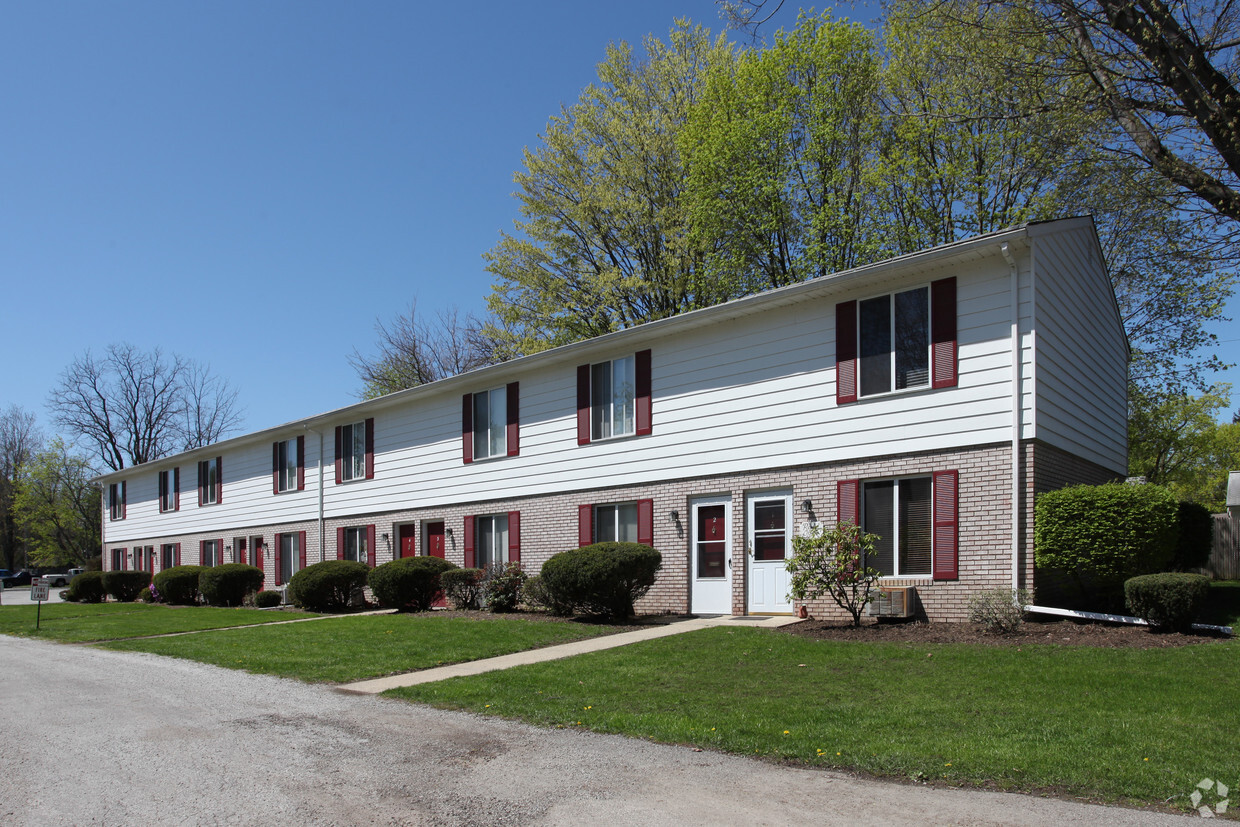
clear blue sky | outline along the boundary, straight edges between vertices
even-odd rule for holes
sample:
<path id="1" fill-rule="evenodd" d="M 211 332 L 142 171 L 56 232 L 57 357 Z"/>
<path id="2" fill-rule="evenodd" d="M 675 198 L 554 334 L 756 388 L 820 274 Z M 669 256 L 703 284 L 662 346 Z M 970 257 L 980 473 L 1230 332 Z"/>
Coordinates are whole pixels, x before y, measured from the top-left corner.
<path id="1" fill-rule="evenodd" d="M 122 340 L 204 361 L 239 389 L 247 432 L 352 403 L 360 384 L 346 357 L 355 349 L 373 350 L 375 317 L 391 318 L 416 297 L 423 313 L 449 304 L 480 311 L 491 282 L 481 257 L 518 215 L 511 176 L 552 115 L 593 79 L 607 42 L 665 35 L 677 15 L 721 29 L 713 0 L 662 0 L 438 3 L 384 2 L 88 2 L 49 1 L 6 4 L 0 42 L 0 409 L 14 403 L 36 413 L 46 434 L 55 432 L 43 403 L 58 374 L 77 354 Z M 1240 361 L 1236 333 L 1224 333 L 1231 361 Z M 796 19 L 791 7 L 776 22 Z"/>

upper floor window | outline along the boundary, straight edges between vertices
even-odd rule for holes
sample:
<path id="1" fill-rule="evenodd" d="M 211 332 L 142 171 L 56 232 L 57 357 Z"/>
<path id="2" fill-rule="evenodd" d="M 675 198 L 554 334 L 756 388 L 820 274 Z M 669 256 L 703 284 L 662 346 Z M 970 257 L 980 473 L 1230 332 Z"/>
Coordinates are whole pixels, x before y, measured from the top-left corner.
<path id="1" fill-rule="evenodd" d="M 608 361 L 578 366 L 578 444 L 616 437 L 651 433 L 651 350 L 644 350 L 630 356 L 625 356 Z"/>
<path id="2" fill-rule="evenodd" d="M 300 436 L 273 444 L 273 493 L 304 489 L 304 436 Z"/>
<path id="3" fill-rule="evenodd" d="M 920 288 L 859 301 L 859 369 L 860 391 L 861 396 L 929 385 L 929 308 L 927 287 Z"/>
<path id="4" fill-rule="evenodd" d="M 126 481 L 109 484 L 108 500 L 109 504 L 109 516 L 111 521 L 117 521 L 125 519 L 126 513 Z"/>
<path id="5" fill-rule="evenodd" d="M 943 388 L 957 385 L 957 329 L 956 278 L 950 277 L 911 289 L 856 301 L 839 302 L 836 311 L 837 403 L 854 402 L 860 397 L 926 387 Z"/>
<path id="6" fill-rule="evenodd" d="M 214 504 L 222 501 L 222 456 L 198 462 L 198 493 L 200 506 Z"/>
<path id="7" fill-rule="evenodd" d="M 159 472 L 159 480 L 158 478 L 160 511 L 164 512 L 177 511 L 179 507 L 179 467 Z"/>
<path id="8" fill-rule="evenodd" d="M 336 427 L 335 434 L 335 460 L 336 482 L 340 483 L 358 479 L 373 479 L 373 417 L 364 420 Z"/>
<path id="9" fill-rule="evenodd" d="M 519 383 L 513 382 L 502 387 L 479 393 L 464 394 L 462 409 L 462 454 L 464 462 L 503 456 L 519 455 Z"/>

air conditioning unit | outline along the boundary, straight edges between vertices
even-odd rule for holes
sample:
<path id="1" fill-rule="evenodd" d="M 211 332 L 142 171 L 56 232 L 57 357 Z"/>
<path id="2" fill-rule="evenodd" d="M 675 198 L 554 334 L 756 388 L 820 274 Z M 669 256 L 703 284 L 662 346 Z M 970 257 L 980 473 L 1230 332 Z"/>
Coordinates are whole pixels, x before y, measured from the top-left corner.
<path id="1" fill-rule="evenodd" d="M 867 614 L 872 617 L 884 617 L 907 618 L 913 616 L 915 603 L 915 587 L 914 586 L 884 588 L 867 606 Z"/>

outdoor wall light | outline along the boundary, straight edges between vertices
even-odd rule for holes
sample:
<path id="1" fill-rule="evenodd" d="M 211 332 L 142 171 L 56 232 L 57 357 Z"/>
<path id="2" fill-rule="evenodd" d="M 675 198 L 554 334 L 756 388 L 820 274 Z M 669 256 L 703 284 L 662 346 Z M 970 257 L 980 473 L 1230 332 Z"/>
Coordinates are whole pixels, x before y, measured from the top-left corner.
<path id="1" fill-rule="evenodd" d="M 445 530 L 445 532 L 446 536 L 451 537 L 453 536 L 453 528 L 449 527 L 448 526 Z"/>
<path id="2" fill-rule="evenodd" d="M 808 498 L 802 502 L 801 507 L 803 512 L 808 513 L 812 513 L 812 503 Z"/>
<path id="3" fill-rule="evenodd" d="M 679 522 L 679 512 L 676 510 L 672 510 L 668 515 L 669 519 L 675 522 Z"/>
<path id="4" fill-rule="evenodd" d="M 231 553 L 232 551 L 232 545 L 226 545 L 225 548 L 225 552 L 227 553 Z"/>

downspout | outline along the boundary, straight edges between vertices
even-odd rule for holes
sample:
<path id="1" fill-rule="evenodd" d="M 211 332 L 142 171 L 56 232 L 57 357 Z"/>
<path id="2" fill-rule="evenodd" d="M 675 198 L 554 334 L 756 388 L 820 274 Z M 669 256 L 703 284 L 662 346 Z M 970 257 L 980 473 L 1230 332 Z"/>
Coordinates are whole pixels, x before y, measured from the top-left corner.
<path id="1" fill-rule="evenodd" d="M 1020 495 L 1021 491 L 1020 468 L 1020 451 L 1022 410 L 1021 367 L 1021 349 L 1019 323 L 1019 277 L 1017 265 L 1011 254 L 1008 242 L 1000 244 L 1001 254 L 1008 264 L 1010 273 L 1010 288 L 1012 383 L 1011 464 L 1011 576 L 1013 593 L 1020 589 Z"/>
<path id="2" fill-rule="evenodd" d="M 314 429 L 310 429 L 307 425 L 303 425 L 303 429 L 315 433 L 319 438 L 318 454 L 316 460 L 318 475 L 318 530 L 319 562 L 325 561 L 324 513 L 323 449 L 323 433 Z"/>

